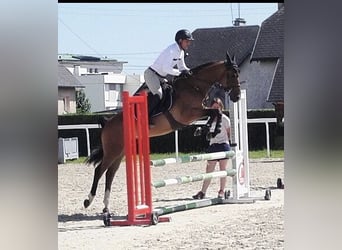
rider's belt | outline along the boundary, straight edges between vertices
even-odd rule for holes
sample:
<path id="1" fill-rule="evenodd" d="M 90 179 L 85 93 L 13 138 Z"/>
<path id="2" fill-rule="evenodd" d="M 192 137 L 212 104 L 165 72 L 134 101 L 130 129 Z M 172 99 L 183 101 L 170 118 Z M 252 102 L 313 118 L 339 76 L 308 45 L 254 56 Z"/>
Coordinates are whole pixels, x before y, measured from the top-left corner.
<path id="1" fill-rule="evenodd" d="M 165 76 L 160 75 L 157 71 L 150 67 L 148 68 L 160 77 L 163 78 L 165 78 Z"/>

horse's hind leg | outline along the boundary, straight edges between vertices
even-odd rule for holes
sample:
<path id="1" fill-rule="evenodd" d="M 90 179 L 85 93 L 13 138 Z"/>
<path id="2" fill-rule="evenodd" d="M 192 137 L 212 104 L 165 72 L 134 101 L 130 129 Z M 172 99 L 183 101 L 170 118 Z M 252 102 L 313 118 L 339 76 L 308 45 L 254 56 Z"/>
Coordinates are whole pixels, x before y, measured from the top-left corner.
<path id="1" fill-rule="evenodd" d="M 108 169 L 106 173 L 105 190 L 104 201 L 103 199 L 104 206 L 103 213 L 109 212 L 108 206 L 109 204 L 110 195 L 112 182 L 113 182 L 113 179 L 120 165 L 123 155 L 119 157 L 118 157 Z"/>
<path id="2" fill-rule="evenodd" d="M 113 163 L 109 160 L 105 160 L 105 158 L 100 165 L 95 168 L 94 172 L 94 176 L 92 185 L 90 193 L 88 195 L 88 199 L 85 199 L 84 202 L 84 207 L 87 208 L 92 202 L 96 194 L 98 183 L 103 174 L 108 168 Z"/>

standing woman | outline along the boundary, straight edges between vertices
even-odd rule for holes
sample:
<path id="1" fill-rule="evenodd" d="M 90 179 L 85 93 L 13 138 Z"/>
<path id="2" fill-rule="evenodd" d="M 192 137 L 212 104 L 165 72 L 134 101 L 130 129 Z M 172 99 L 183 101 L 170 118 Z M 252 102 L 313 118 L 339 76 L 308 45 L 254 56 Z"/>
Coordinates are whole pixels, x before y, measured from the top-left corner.
<path id="1" fill-rule="evenodd" d="M 209 153 L 219 152 L 226 151 L 230 151 L 230 144 L 229 144 L 231 136 L 230 129 L 231 131 L 231 126 L 230 119 L 226 115 L 222 113 L 222 119 L 221 130 L 219 134 L 212 138 L 210 140 L 209 146 L 206 152 Z M 214 171 L 217 161 L 219 164 L 220 171 L 225 171 L 227 167 L 228 162 L 228 158 L 222 158 L 224 159 L 211 160 L 207 160 L 206 173 L 210 173 Z M 211 179 L 207 179 L 203 181 L 201 190 L 197 194 L 192 196 L 195 199 L 201 199 L 205 198 L 206 191 L 210 184 Z M 220 186 L 217 197 L 220 198 L 224 198 L 224 191 L 226 184 L 226 176 L 220 178 Z M 215 100 L 211 108 L 218 109 L 222 112 L 223 108 L 223 102 L 219 99 L 215 99 Z M 216 126 L 216 119 L 212 124 L 212 128 Z"/>

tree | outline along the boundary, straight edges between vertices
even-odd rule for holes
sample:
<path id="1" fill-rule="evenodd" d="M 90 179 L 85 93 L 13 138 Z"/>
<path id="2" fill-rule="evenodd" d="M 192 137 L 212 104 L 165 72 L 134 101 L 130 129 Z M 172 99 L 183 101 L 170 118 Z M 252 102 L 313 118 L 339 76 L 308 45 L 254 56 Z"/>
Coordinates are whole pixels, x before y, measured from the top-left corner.
<path id="1" fill-rule="evenodd" d="M 88 98 L 87 99 L 85 93 L 83 89 L 76 91 L 76 113 L 78 114 L 82 114 L 89 113 L 91 108 L 91 105 Z"/>

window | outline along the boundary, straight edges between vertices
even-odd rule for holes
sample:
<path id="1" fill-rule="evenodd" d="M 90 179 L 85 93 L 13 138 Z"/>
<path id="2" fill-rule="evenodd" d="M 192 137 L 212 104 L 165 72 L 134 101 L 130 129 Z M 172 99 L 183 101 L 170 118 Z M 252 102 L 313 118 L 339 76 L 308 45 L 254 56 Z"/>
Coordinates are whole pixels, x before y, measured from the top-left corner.
<path id="1" fill-rule="evenodd" d="M 109 101 L 113 102 L 117 101 L 121 102 L 122 101 L 121 94 L 123 90 L 123 84 L 117 84 L 111 83 L 113 84 L 105 84 L 105 101 Z"/>
<path id="2" fill-rule="evenodd" d="M 115 84 L 115 89 L 118 93 L 118 96 L 117 101 L 121 102 L 122 100 L 123 85 L 124 84 Z"/>

